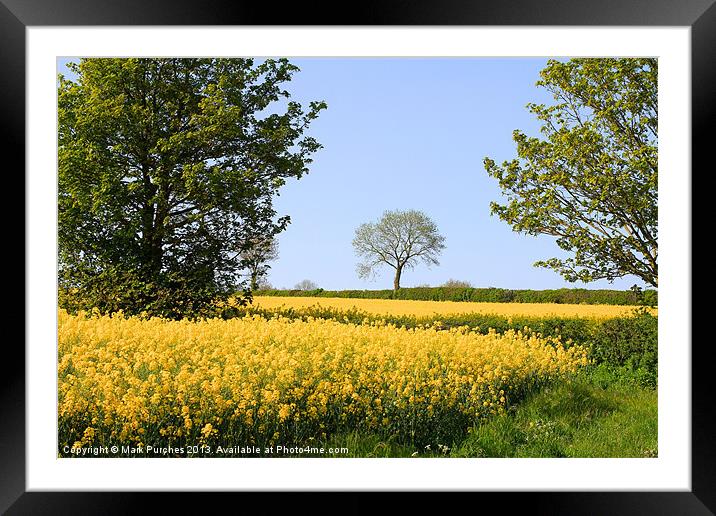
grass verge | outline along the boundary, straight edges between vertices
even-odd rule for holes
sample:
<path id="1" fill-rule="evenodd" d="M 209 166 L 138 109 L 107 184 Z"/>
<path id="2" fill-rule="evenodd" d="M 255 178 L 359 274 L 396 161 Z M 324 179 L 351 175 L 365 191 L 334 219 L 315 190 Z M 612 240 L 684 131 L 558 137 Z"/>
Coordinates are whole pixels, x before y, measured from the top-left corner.
<path id="1" fill-rule="evenodd" d="M 505 415 L 497 416 L 482 424 L 474 426 L 462 442 L 445 444 L 446 448 L 417 449 L 371 435 L 348 434 L 333 437 L 325 443 L 326 447 L 346 447 L 349 453 L 337 455 L 344 457 L 480 457 L 504 458 L 515 457 L 529 458 L 552 457 L 582 458 L 605 457 L 632 458 L 657 457 L 657 390 L 647 387 L 642 387 L 627 377 L 614 374 L 607 382 L 605 370 L 593 370 L 579 375 L 571 381 L 554 384 L 529 395 Z"/>

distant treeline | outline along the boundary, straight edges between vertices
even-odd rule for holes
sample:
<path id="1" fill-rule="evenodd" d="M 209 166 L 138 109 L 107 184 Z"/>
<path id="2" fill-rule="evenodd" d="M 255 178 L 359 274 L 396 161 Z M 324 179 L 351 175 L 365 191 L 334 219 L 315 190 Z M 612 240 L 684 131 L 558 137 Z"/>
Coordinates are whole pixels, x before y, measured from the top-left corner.
<path id="1" fill-rule="evenodd" d="M 440 287 L 416 287 L 414 288 L 402 288 L 397 291 L 389 290 L 352 290 L 332 291 L 320 289 L 312 290 L 259 290 L 256 295 L 269 296 L 328 297 L 345 298 L 390 299 L 444 301 L 495 302 L 581 304 L 638 305 L 657 306 L 658 302 L 657 290 L 598 290 L 576 289 L 534 290 L 516 290 L 496 288 Z"/>

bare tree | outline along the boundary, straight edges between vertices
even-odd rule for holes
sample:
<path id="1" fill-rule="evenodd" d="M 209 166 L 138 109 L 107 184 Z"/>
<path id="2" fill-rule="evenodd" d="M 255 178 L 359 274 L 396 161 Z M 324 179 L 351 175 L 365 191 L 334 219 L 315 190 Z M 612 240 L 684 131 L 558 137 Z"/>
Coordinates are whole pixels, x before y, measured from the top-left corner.
<path id="1" fill-rule="evenodd" d="M 274 290 L 275 288 L 267 279 L 263 278 L 259 280 L 257 286 L 257 290 L 261 291 L 262 290 Z"/>
<path id="2" fill-rule="evenodd" d="M 295 285 L 294 289 L 297 290 L 309 291 L 310 290 L 315 290 L 319 288 L 317 284 L 311 280 L 305 279 Z"/>
<path id="3" fill-rule="evenodd" d="M 267 263 L 278 259 L 278 244 L 275 238 L 270 238 L 256 237 L 252 239 L 253 245 L 246 250 L 241 255 L 241 262 L 244 268 L 248 270 L 248 276 L 250 280 L 250 287 L 252 291 L 257 290 L 262 282 L 265 282 L 265 277 L 270 267 Z"/>
<path id="4" fill-rule="evenodd" d="M 387 265 L 395 270 L 394 283 L 394 290 L 399 290 L 402 271 L 412 268 L 421 261 L 429 265 L 439 265 L 438 256 L 445 247 L 445 238 L 439 234 L 435 223 L 424 213 L 414 210 L 406 211 L 385 211 L 378 223 L 362 223 L 357 229 L 352 243 L 357 255 L 364 260 L 356 266 L 359 277 L 363 278 L 372 277 L 380 266 Z"/>
<path id="5" fill-rule="evenodd" d="M 452 288 L 471 288 L 474 286 L 468 281 L 459 280 L 453 279 L 451 278 L 442 285 L 443 287 Z"/>

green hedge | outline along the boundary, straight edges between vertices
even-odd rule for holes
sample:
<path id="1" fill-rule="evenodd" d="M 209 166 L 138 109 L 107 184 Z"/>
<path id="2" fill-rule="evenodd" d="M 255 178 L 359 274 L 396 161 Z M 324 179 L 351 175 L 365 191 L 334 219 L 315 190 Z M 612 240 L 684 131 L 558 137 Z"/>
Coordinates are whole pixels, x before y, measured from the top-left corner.
<path id="1" fill-rule="evenodd" d="M 331 291 L 320 289 L 308 291 L 292 290 L 261 290 L 254 294 L 264 296 L 286 296 L 385 299 L 448 301 L 499 302 L 532 303 L 587 304 L 628 305 L 643 305 L 656 306 L 658 301 L 657 290 L 647 290 L 642 292 L 614 290 L 563 289 L 549 290 L 514 290 L 495 288 L 416 287 L 399 289 L 396 293 L 392 290 L 353 290 Z"/>

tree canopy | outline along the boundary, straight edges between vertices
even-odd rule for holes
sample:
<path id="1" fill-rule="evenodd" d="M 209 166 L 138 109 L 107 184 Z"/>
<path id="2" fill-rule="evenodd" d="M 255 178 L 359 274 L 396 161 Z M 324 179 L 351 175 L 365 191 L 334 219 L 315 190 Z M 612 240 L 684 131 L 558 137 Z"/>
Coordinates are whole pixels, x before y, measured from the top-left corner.
<path id="1" fill-rule="evenodd" d="M 259 238 L 269 238 L 283 230 L 291 219 L 277 214 L 271 202 L 288 178 L 301 178 L 321 144 L 304 133 L 326 104 L 313 100 L 306 109 L 291 99 L 285 85 L 299 69 L 285 59 L 268 59 L 257 64 L 253 59 L 126 59 L 92 58 L 68 65 L 78 77 L 75 81 L 59 76 L 58 96 L 59 152 L 59 281 L 61 301 L 69 307 L 152 314 L 173 317 L 206 313 L 220 297 L 246 285 L 239 279 L 241 256 Z"/>
<path id="2" fill-rule="evenodd" d="M 552 93 L 555 103 L 549 106 L 529 104 L 528 108 L 541 122 L 542 138 L 530 137 L 519 130 L 513 132 L 518 158 L 497 165 L 490 157 L 484 160 L 486 172 L 497 180 L 507 199 L 506 204 L 491 203 L 491 210 L 520 233 L 552 235 L 560 248 L 574 254 L 566 259 L 553 258 L 534 264 L 554 269 L 569 281 L 613 280 L 626 275 L 635 275 L 650 285 L 658 287 L 658 209 L 657 60 L 649 58 L 606 59 L 598 58 L 580 58 L 562 62 L 550 59 L 537 84 Z"/>
<path id="3" fill-rule="evenodd" d="M 359 277 L 366 278 L 373 276 L 380 266 L 387 265 L 395 270 L 394 283 L 394 290 L 398 290 L 403 271 L 412 268 L 421 261 L 429 265 L 439 265 L 438 257 L 444 248 L 445 238 L 439 234 L 436 224 L 425 214 L 416 210 L 398 211 L 385 211 L 378 222 L 361 224 L 356 230 L 352 244 L 356 253 L 363 261 L 356 266 Z"/>

